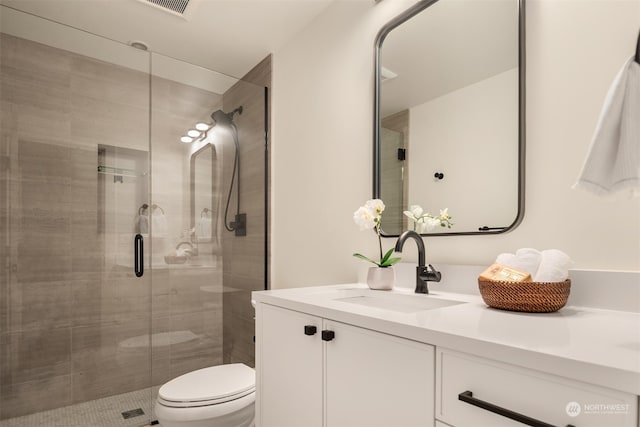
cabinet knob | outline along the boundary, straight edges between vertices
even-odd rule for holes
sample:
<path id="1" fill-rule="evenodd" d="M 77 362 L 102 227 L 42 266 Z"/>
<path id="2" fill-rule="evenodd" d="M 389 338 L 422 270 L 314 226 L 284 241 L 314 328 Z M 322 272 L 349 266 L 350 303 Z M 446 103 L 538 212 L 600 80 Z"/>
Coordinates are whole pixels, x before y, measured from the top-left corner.
<path id="1" fill-rule="evenodd" d="M 317 327 L 312 325 L 305 325 L 304 328 L 304 334 L 309 336 L 314 335 L 315 335 L 317 331 Z"/>
<path id="2" fill-rule="evenodd" d="M 330 330 L 323 330 L 322 333 L 322 340 L 326 341 L 330 341 L 334 339 L 335 337 L 335 332 Z"/>

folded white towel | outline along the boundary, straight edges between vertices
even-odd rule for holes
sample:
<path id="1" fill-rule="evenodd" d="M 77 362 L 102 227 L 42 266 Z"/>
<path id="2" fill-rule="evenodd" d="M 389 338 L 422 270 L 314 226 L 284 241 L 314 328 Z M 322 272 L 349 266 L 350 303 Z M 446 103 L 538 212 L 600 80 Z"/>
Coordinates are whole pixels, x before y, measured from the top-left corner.
<path id="1" fill-rule="evenodd" d="M 517 250 L 515 254 L 515 258 L 518 263 L 518 268 L 529 273 L 533 276 L 535 275 L 539 267 L 542 257 L 541 252 L 535 249 L 531 248 L 522 248 Z"/>
<path id="2" fill-rule="evenodd" d="M 539 282 L 562 282 L 568 278 L 569 270 L 573 263 L 567 254 L 557 249 L 549 249 L 541 252 L 541 261 L 537 271 L 533 277 L 534 281 Z"/>
<path id="3" fill-rule="evenodd" d="M 588 154 L 578 179 L 572 188 L 581 189 L 602 196 L 611 195 L 623 191 L 634 197 L 640 196 L 640 65 L 632 57 L 624 65 L 615 78 L 606 97 Z"/>
<path id="4" fill-rule="evenodd" d="M 529 273 L 533 276 L 538 269 L 541 259 L 541 254 L 538 250 L 531 248 L 520 248 L 515 254 L 507 253 L 499 254 L 496 259 L 496 263 L 512 268 Z"/>
<path id="5" fill-rule="evenodd" d="M 505 266 L 513 268 L 518 268 L 514 265 L 518 263 L 515 259 L 515 254 L 509 253 L 502 253 L 498 255 L 496 259 L 496 263 Z"/>

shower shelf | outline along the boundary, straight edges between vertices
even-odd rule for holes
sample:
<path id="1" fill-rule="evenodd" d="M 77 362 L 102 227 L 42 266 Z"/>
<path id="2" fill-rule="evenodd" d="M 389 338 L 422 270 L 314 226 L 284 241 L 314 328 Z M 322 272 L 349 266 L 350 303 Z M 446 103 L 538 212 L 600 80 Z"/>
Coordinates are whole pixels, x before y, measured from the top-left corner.
<path id="1" fill-rule="evenodd" d="M 146 175 L 144 174 L 138 174 L 135 170 L 129 169 L 121 168 L 106 166 L 99 165 L 97 168 L 98 173 L 102 174 L 111 175 L 131 177 L 137 178 Z"/>

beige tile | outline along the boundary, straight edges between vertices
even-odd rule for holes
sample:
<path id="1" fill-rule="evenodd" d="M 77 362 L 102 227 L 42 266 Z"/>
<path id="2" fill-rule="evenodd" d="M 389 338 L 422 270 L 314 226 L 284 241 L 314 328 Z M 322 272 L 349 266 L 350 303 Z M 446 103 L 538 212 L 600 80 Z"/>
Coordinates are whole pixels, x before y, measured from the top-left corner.
<path id="1" fill-rule="evenodd" d="M 149 329 L 149 323 L 137 321 L 130 321 L 117 324 L 105 324 L 77 327 L 72 328 L 72 359 L 74 372 L 96 369 L 104 376 L 109 376 L 109 372 L 103 368 L 120 366 L 124 369 L 130 369 L 127 365 L 130 360 L 142 359 L 148 357 L 149 351 L 148 337 Z M 124 340 L 136 338 L 140 346 L 133 346 Z"/>
<path id="2" fill-rule="evenodd" d="M 4 261 L 0 267 L 0 334 L 7 332 L 10 330 L 9 316 L 11 311 L 10 304 L 8 303 L 10 294 L 9 287 L 10 275 L 9 268 L 5 267 Z M 0 248 L 0 259 L 6 259 L 7 255 Z"/>
<path id="3" fill-rule="evenodd" d="M 250 303 L 250 291 L 238 291 L 234 292 L 224 292 L 224 351 L 225 363 L 231 363 L 240 362 L 253 366 L 255 362 L 255 347 L 253 339 L 255 332 L 254 310 Z"/>
<path id="4" fill-rule="evenodd" d="M 151 359 L 152 381 L 152 385 L 161 385 L 172 379 L 172 375 L 170 371 L 171 355 L 171 347 L 167 345 L 168 346 L 154 346 L 152 349 Z M 152 321 L 152 334 L 158 334 L 170 332 L 170 317 L 166 315 L 161 317 L 155 317 Z"/>
<path id="5" fill-rule="evenodd" d="M 159 112 L 164 112 L 179 116 L 191 118 L 197 120 L 202 120 L 207 119 L 212 112 L 221 107 L 222 103 L 222 96 L 191 86 L 189 86 L 153 76 L 152 81 L 152 109 Z"/>
<path id="6" fill-rule="evenodd" d="M 1 64 L 5 65 L 9 64 L 16 69 L 32 70 L 39 73 L 40 78 L 52 83 L 68 81 L 70 68 L 70 57 L 68 52 L 42 44 L 3 33 L 0 33 L 0 40 L 2 43 L 2 49 L 0 53 Z"/>
<path id="7" fill-rule="evenodd" d="M 151 375 L 149 362 L 150 358 L 150 348 L 148 344 L 148 334 L 149 322 L 134 321 L 115 325 L 101 325 L 73 328 L 72 333 L 73 386 L 73 396 L 74 402 L 84 401 L 143 388 L 150 383 Z M 138 346 L 127 345 L 125 339 L 136 338 L 142 344 Z"/>
<path id="8" fill-rule="evenodd" d="M 71 256 L 63 254 L 52 254 L 46 257 L 38 256 L 38 252 L 31 248 L 26 248 L 21 245 L 18 248 L 18 259 L 16 265 L 16 274 L 17 278 L 21 283 L 40 282 L 49 279 L 53 281 L 61 281 L 69 279 L 71 268 Z M 45 248 L 42 252 L 47 250 Z"/>
<path id="9" fill-rule="evenodd" d="M 150 313 L 150 280 L 143 278 L 136 278 L 131 274 L 131 278 L 120 278 L 85 280 L 72 280 L 73 322 L 74 326 L 88 326 L 97 327 L 101 325 L 107 328 L 115 327 L 119 324 L 129 324 L 133 322 L 138 322 L 142 325 L 148 325 Z"/>
<path id="10" fill-rule="evenodd" d="M 48 378 L 59 377 L 70 374 L 71 364 L 70 332 L 68 327 L 58 329 L 42 329 L 2 334 L 2 346 L 6 355 L 0 362 L 0 368 L 3 380 L 8 380 L 8 384 L 19 384 L 34 381 L 47 380 Z"/>
<path id="11" fill-rule="evenodd" d="M 73 403 L 84 402 L 105 397 L 137 390 L 147 387 L 150 383 L 151 374 L 149 368 L 148 357 L 146 357 L 144 366 L 142 360 L 138 360 L 133 358 L 127 360 L 133 364 L 123 367 L 119 365 L 105 364 L 100 369 L 108 370 L 110 375 L 105 375 L 99 372 L 98 368 L 88 371 L 77 371 L 72 374 L 72 387 Z"/>
<path id="12" fill-rule="evenodd" d="M 73 326 L 87 326 L 104 323 L 115 322 L 112 315 L 104 313 L 104 304 L 102 300 L 105 296 L 103 293 L 103 286 L 101 280 L 73 280 L 71 283 L 72 289 L 71 293 L 72 311 L 72 322 Z"/>
<path id="13" fill-rule="evenodd" d="M 149 117 L 148 109 L 127 105 L 111 104 L 90 98 L 74 95 L 72 99 L 71 118 L 71 135 L 74 140 L 80 140 L 92 144 L 114 144 L 117 140 L 117 145 L 129 148 L 147 148 L 149 137 L 147 124 Z"/>
<path id="14" fill-rule="evenodd" d="M 170 285 L 171 289 L 168 300 L 170 314 L 174 315 L 178 315 L 195 312 L 210 311 L 221 311 L 222 307 L 222 298 L 220 293 L 209 292 L 201 289 L 216 281 L 220 281 L 221 275 L 212 269 L 206 269 L 194 271 L 185 269 L 172 271 L 170 277 Z"/>
<path id="15" fill-rule="evenodd" d="M 15 45 L 3 43 L 2 61 L 0 63 L 1 70 L 0 86 L 3 98 L 19 106 L 35 107 L 50 111 L 63 111 L 68 110 L 69 88 L 70 78 L 68 73 L 69 69 L 69 57 L 61 56 L 39 46 L 35 43 L 26 43 L 18 41 Z"/>
<path id="16" fill-rule="evenodd" d="M 14 332 L 24 331 L 45 330 L 53 328 L 65 328 L 71 326 L 71 284 L 66 281 L 54 281 L 24 282 L 14 281 L 9 286 L 9 297 L 8 301 L 10 305 L 8 330 Z"/>
<path id="17" fill-rule="evenodd" d="M 51 409 L 69 405 L 72 403 L 71 394 L 71 375 L 61 375 L 20 383 L 2 383 L 0 395 L 2 399 L 2 407 L 1 418 L 11 418 Z"/>
<path id="18" fill-rule="evenodd" d="M 143 109 L 148 109 L 149 97 L 149 74 L 147 73 L 93 59 L 78 55 L 73 55 L 70 64 L 71 69 L 70 80 L 70 85 L 72 93 L 85 97 L 96 99 L 106 103 L 134 106 Z"/>

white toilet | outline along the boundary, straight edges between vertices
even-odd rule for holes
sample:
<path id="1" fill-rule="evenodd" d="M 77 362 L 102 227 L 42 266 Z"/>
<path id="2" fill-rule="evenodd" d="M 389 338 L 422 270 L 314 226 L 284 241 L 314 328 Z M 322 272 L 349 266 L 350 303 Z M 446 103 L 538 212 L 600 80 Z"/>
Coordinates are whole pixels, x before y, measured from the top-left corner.
<path id="1" fill-rule="evenodd" d="M 171 380 L 162 386 L 159 391 L 155 407 L 155 413 L 161 427 L 250 427 L 254 425 L 255 412 L 254 408 L 255 396 L 255 370 L 245 365 L 238 363 L 205 368 L 188 373 Z"/>

